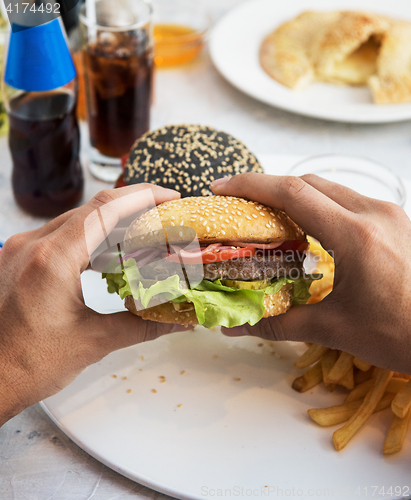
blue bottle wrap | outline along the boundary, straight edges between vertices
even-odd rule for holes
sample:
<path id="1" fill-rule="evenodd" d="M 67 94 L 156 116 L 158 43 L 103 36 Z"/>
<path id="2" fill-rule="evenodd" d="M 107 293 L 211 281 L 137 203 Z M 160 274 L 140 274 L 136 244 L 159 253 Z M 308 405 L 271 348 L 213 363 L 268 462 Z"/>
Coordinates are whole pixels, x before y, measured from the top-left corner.
<path id="1" fill-rule="evenodd" d="M 15 24 L 10 34 L 10 39 L 4 79 L 9 86 L 26 91 L 49 91 L 65 85 L 71 81 L 76 75 L 75 67 L 58 19 L 42 25 L 20 30 Z"/>

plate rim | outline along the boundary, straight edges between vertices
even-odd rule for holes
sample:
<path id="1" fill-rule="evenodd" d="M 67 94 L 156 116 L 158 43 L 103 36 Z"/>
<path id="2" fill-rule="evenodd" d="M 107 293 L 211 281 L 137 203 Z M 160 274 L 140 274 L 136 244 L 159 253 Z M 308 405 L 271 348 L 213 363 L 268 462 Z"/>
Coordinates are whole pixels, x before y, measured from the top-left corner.
<path id="1" fill-rule="evenodd" d="M 117 465 L 90 447 L 77 437 L 63 424 L 55 417 L 47 405 L 47 399 L 38 402 L 40 406 L 45 413 L 58 428 L 73 442 L 81 449 L 89 455 L 110 469 L 131 480 L 149 489 L 169 496 L 175 498 L 183 500 L 200 500 L 204 497 L 185 494 L 182 490 L 178 490 L 156 481 L 137 474 L 121 466 Z"/>
<path id="2" fill-rule="evenodd" d="M 112 470 L 146 487 L 150 490 L 156 491 L 172 497 L 184 500 L 200 500 L 205 497 L 188 492 L 181 489 L 170 487 L 163 483 L 158 481 L 136 473 L 118 464 L 101 454 L 96 450 L 86 444 L 82 439 L 71 432 L 53 413 L 49 408 L 47 404 L 47 399 L 39 402 L 40 406 L 45 413 L 58 428 L 73 442 L 88 454 Z M 401 176 L 399 176 L 404 183 L 406 190 L 411 192 L 411 181 Z M 411 198 L 408 211 L 411 217 Z M 400 499 L 403 497 L 392 497 L 392 500 Z M 276 156 L 274 155 L 265 155 L 268 156 Z M 135 346 L 131 346 L 133 349 Z"/>
<path id="3" fill-rule="evenodd" d="M 342 111 L 334 111 L 329 112 L 325 109 L 317 110 L 312 107 L 305 108 L 288 102 L 284 103 L 279 99 L 271 99 L 253 92 L 241 85 L 240 81 L 233 79 L 232 75 L 227 71 L 220 54 L 220 48 L 227 34 L 226 26 L 232 24 L 233 19 L 241 13 L 256 9 L 256 5 L 262 6 L 267 5 L 272 5 L 272 0 L 249 0 L 228 11 L 216 24 L 211 31 L 209 41 L 209 53 L 214 66 L 222 77 L 235 88 L 241 92 L 258 101 L 276 108 L 298 115 L 335 122 L 345 123 L 368 124 L 385 124 L 390 123 L 403 122 L 411 120 L 411 103 L 381 105 L 385 110 L 389 109 L 391 113 L 377 114 L 370 114 L 364 113 L 364 109 L 359 111 L 355 114 L 347 114 Z M 280 85 L 286 90 L 293 92 L 292 90 L 282 85 L 274 80 L 271 80 L 273 84 Z M 316 7 L 311 6 L 311 10 Z"/>

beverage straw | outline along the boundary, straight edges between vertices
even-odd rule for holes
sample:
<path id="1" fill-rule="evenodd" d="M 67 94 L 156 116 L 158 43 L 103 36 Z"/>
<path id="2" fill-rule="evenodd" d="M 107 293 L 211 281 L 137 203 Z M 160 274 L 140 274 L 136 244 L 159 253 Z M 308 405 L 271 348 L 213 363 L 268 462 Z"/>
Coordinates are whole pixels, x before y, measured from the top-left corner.
<path id="1" fill-rule="evenodd" d="M 96 36 L 96 31 L 97 33 L 96 24 L 97 26 L 96 9 L 95 0 L 86 0 L 85 5 L 86 3 L 86 16 L 90 24 L 89 27 L 89 33 L 94 39 Z"/>
<path id="2" fill-rule="evenodd" d="M 1 15 L 3 18 L 7 23 L 7 27 L 10 28 L 10 21 L 8 15 L 8 14 L 5 7 L 4 2 L 0 2 L 0 9 Z"/>

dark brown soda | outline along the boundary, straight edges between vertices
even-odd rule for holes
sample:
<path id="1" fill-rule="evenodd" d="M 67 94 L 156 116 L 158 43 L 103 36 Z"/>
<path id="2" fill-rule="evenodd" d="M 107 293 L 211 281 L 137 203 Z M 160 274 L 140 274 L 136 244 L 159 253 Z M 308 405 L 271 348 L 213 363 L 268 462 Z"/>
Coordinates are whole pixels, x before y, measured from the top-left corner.
<path id="1" fill-rule="evenodd" d="M 79 159 L 80 139 L 74 95 L 63 91 L 53 91 L 38 93 L 24 93 L 11 100 L 9 115 L 10 120 L 9 145 L 13 162 L 12 184 L 16 202 L 26 211 L 37 216 L 54 217 L 76 206 L 83 195 L 83 174 Z"/>
<path id="2" fill-rule="evenodd" d="M 90 133 L 90 144 L 103 155 L 114 158 L 119 158 L 128 153 L 134 142 L 150 129 L 150 112 L 152 85 L 153 59 L 151 47 L 143 51 L 137 51 L 141 40 L 122 34 L 110 34 L 111 39 L 106 39 L 88 46 L 84 53 L 86 88 L 88 95 L 88 118 Z"/>

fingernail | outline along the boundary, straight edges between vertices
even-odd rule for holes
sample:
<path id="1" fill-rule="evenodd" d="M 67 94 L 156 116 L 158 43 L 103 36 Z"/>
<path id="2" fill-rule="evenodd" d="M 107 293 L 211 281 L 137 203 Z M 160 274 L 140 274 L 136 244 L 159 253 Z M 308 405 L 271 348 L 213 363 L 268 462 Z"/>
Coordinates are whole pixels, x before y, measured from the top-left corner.
<path id="1" fill-rule="evenodd" d="M 231 176 L 227 176 L 227 177 L 220 178 L 215 180 L 211 183 L 211 187 L 215 187 L 220 186 L 228 182 L 231 178 Z"/>

